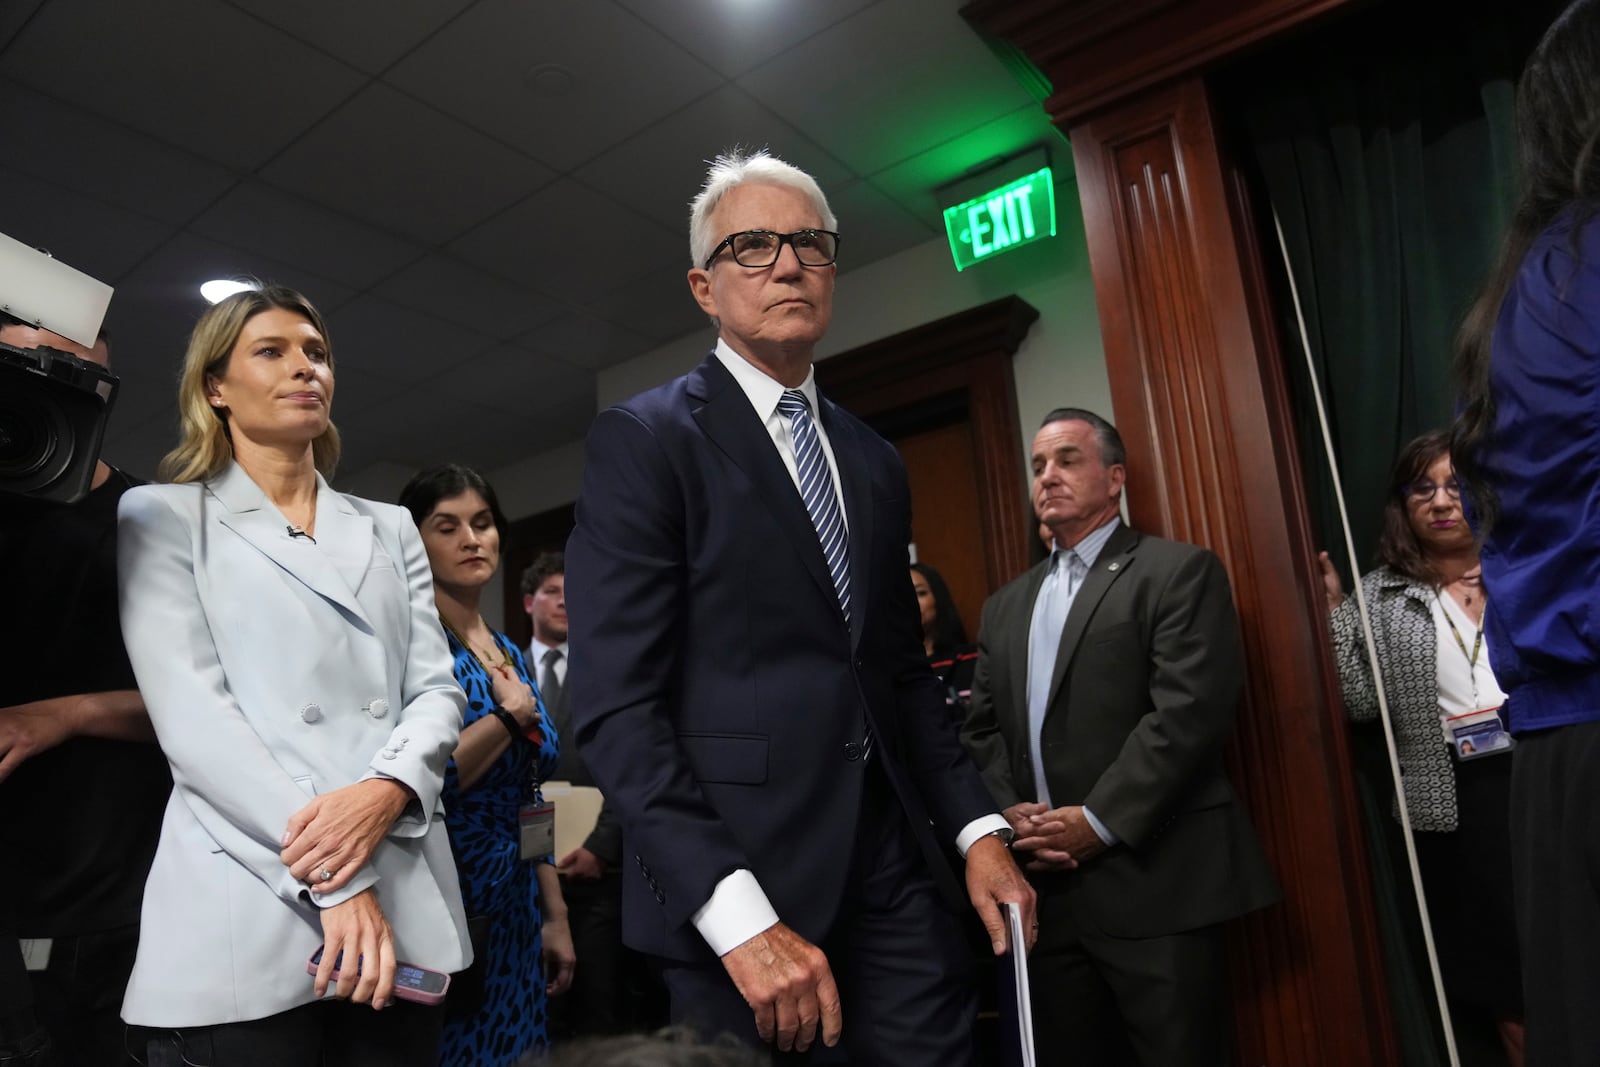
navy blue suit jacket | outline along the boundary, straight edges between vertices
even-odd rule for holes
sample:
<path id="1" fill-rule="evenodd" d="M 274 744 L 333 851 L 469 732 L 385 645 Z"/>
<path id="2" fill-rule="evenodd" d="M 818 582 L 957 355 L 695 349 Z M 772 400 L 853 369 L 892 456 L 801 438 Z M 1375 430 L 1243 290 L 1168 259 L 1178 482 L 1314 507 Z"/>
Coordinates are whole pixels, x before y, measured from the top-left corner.
<path id="1" fill-rule="evenodd" d="M 996 809 L 949 720 L 937 681 L 927 668 L 908 568 L 910 501 L 903 467 L 895 449 L 860 422 L 823 398 L 819 411 L 838 464 L 849 529 L 853 610 L 847 627 L 815 532 L 795 485 L 748 397 L 714 355 L 689 374 L 599 414 L 591 430 L 576 524 L 566 555 L 574 725 L 583 757 L 624 824 L 624 932 L 634 948 L 686 961 L 709 959 L 709 950 L 690 920 L 722 878 L 740 867 L 752 870 L 783 921 L 813 943 L 821 942 L 836 917 L 854 849 L 866 770 L 858 747 L 867 731 L 941 889 L 952 902 L 966 898 L 944 856 L 965 824 Z"/>

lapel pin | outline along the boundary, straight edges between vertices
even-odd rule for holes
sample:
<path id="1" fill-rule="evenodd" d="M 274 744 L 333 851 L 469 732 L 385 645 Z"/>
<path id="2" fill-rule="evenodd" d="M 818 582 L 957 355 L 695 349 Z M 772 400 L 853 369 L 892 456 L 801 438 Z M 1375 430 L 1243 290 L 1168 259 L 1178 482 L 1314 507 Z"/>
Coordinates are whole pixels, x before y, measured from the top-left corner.
<path id="1" fill-rule="evenodd" d="M 1108 570 L 1114 572 L 1119 568 L 1120 564 L 1115 562 L 1113 562 L 1108 565 Z"/>

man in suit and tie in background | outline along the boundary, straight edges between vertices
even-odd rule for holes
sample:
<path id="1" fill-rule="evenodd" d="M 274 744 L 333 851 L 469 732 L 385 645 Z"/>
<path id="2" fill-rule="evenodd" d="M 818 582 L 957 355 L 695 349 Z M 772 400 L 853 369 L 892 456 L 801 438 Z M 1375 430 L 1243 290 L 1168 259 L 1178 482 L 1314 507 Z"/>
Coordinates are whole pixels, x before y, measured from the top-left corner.
<path id="1" fill-rule="evenodd" d="M 763 152 L 718 158 L 691 212 L 691 293 L 719 329 L 716 349 L 691 373 L 599 414 L 588 438 L 585 474 L 567 558 L 574 654 L 574 721 L 583 755 L 625 825 L 624 929 L 628 942 L 661 962 L 675 1020 L 824 1060 L 841 1035 L 853 1062 L 949 1067 L 970 1062 L 973 1002 L 963 941 L 949 904 L 975 904 L 1000 948 L 999 901 L 1017 902 L 1032 928 L 1033 894 L 1005 848 L 1011 832 L 960 744 L 924 655 L 908 568 L 909 496 L 904 469 L 892 446 L 816 392 L 811 361 L 830 320 L 838 237 L 824 196 L 811 176 Z M 953 847 L 965 856 L 965 890 L 943 855 Z"/>
<path id="2" fill-rule="evenodd" d="M 1033 500 L 1038 517 L 1054 533 L 1052 556 L 991 596 L 983 611 L 978 662 L 964 740 L 1017 833 L 1015 848 L 1039 894 L 1041 936 L 1030 966 L 1039 1063 L 1220 1067 L 1228 1062 L 1230 1019 L 1222 922 L 1277 900 L 1278 888 L 1224 771 L 1224 756 L 1241 690 L 1243 663 L 1229 582 L 1218 557 L 1204 549 L 1141 534 L 1119 521 L 1126 455 L 1116 428 L 1093 412 L 1064 407 L 1048 414 L 1032 445 Z"/>
<path id="3" fill-rule="evenodd" d="M 602 804 L 596 823 L 581 845 L 556 858 L 576 952 L 580 962 L 570 991 L 550 1001 L 552 1032 L 560 1036 L 618 1033 L 625 1028 L 625 998 L 629 990 L 621 928 L 621 826 L 610 804 Z M 564 554 L 558 550 L 540 553 L 522 575 L 523 607 L 531 619 L 533 632 L 527 659 L 533 667 L 543 701 L 562 741 L 561 757 L 551 779 L 591 788 L 595 784 L 573 741 L 570 692 L 567 688 L 568 624 L 564 593 Z"/>

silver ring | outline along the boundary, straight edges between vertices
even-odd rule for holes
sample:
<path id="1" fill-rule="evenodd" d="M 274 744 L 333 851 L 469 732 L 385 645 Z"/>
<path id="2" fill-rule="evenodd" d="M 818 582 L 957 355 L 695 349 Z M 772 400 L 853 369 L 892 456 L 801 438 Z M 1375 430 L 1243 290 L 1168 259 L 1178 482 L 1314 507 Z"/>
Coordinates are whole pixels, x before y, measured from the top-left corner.
<path id="1" fill-rule="evenodd" d="M 325 882 L 331 880 L 334 873 L 324 866 L 319 869 L 317 873 L 320 881 Z"/>

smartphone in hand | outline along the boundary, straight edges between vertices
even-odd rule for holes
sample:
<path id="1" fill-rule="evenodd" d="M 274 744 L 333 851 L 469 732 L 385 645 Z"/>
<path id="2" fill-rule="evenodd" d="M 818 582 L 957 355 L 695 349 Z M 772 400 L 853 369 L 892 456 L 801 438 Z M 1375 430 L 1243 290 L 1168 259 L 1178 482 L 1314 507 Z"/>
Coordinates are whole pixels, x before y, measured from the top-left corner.
<path id="1" fill-rule="evenodd" d="M 401 962 L 396 963 L 394 997 L 426 1005 L 436 1005 L 442 1003 L 449 988 L 450 975 Z M 319 946 L 307 962 L 307 973 L 314 976 L 321 964 L 324 946 Z M 332 981 L 338 981 L 343 953 L 336 959 L 331 977 Z"/>

